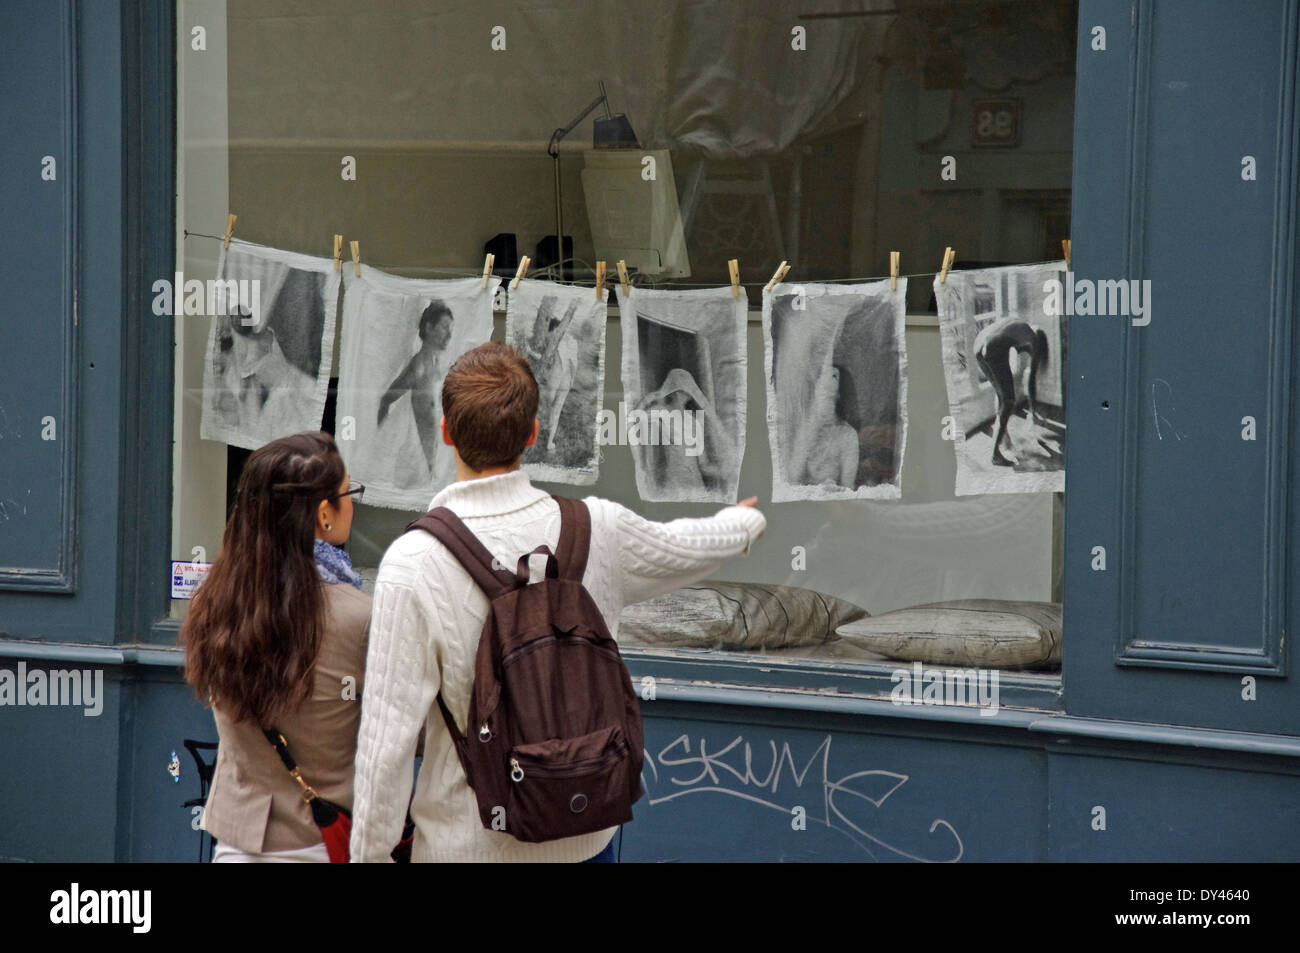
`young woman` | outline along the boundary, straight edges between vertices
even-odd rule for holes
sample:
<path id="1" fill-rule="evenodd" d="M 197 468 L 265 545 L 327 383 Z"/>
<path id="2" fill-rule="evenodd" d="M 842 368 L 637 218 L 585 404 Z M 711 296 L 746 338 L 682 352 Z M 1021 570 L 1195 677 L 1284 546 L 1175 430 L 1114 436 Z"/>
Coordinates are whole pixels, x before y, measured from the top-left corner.
<path id="1" fill-rule="evenodd" d="M 353 770 L 371 605 L 346 554 L 338 547 L 348 539 L 354 507 L 365 487 L 350 487 L 345 467 L 332 438 L 326 433 L 303 433 L 273 441 L 253 453 L 245 465 L 218 556 L 195 596 L 179 637 L 186 651 L 187 680 L 213 709 L 219 737 L 217 760 L 202 825 L 218 841 L 213 862 L 329 862 L 326 847 L 298 786 L 263 733 L 266 728 L 282 733 L 304 779 L 324 798 L 351 809 Z"/>

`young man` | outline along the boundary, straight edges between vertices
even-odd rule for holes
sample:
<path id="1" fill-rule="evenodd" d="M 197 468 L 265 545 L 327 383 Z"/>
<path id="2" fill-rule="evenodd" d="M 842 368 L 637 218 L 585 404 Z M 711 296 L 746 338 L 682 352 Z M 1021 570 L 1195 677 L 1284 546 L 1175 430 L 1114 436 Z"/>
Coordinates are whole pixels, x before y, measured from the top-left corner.
<path id="1" fill-rule="evenodd" d="M 413 531 L 398 538 L 384 555 L 376 582 L 356 764 L 351 858 L 358 862 L 385 861 L 400 835 L 410 787 L 410 768 L 421 727 L 426 729 L 424 756 L 411 809 L 416 828 L 412 861 L 580 862 L 605 853 L 617 828 L 544 843 L 526 843 L 482 826 L 476 801 L 434 700 L 439 691 L 462 730 L 467 719 L 478 639 L 488 611 L 488 599 L 444 546 L 427 533 Z M 556 549 L 560 528 L 558 506 L 544 491 L 534 488 L 518 464 L 525 448 L 537 441 L 538 386 L 527 363 L 512 347 L 489 342 L 462 355 L 448 373 L 442 389 L 442 438 L 455 449 L 458 481 L 435 496 L 430 507 L 445 506 L 457 514 L 501 563 L 513 567 L 519 556 L 543 544 Z M 708 517 L 653 524 L 613 501 L 586 498 L 591 517 L 590 552 L 583 581 L 616 639 L 621 607 L 697 581 L 715 571 L 726 559 L 745 553 L 766 525 L 752 498 Z"/>

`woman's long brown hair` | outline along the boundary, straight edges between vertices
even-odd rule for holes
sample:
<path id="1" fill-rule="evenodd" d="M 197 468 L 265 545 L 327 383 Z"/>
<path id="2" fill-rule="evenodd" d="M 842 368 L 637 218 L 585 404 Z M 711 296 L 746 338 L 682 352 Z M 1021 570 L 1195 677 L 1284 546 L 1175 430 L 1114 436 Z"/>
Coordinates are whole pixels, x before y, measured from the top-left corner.
<path id="1" fill-rule="evenodd" d="M 298 707 L 309 695 L 325 622 L 325 595 L 314 560 L 315 519 L 322 499 L 337 507 L 339 488 L 347 471 L 331 436 L 321 432 L 299 434 L 269 442 L 250 456 L 239 479 L 234 506 L 225 530 L 221 549 L 194 598 L 178 638 L 185 648 L 186 676 L 201 703 L 210 701 L 235 721 L 251 719 L 264 728 L 273 727 L 276 719 Z"/>

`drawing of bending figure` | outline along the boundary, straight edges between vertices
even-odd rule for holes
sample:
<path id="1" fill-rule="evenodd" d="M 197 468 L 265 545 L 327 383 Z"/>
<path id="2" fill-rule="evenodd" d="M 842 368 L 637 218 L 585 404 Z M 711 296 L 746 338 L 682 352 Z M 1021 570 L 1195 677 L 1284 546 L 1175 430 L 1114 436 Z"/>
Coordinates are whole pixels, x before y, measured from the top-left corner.
<path id="1" fill-rule="evenodd" d="M 435 298 L 425 309 L 419 320 L 420 347 L 394 379 L 380 399 L 376 426 L 382 426 L 387 416 L 390 405 L 405 394 L 409 394 L 417 432 L 430 472 L 434 472 L 435 455 L 439 441 L 439 387 L 447 369 L 445 355 L 452 333 L 453 315 L 445 303 Z"/>
<path id="2" fill-rule="evenodd" d="M 1000 466 L 1012 466 L 1016 463 L 1004 455 L 1000 446 L 1007 436 L 1008 423 L 1016 408 L 1016 375 L 1013 365 L 1012 351 L 1029 358 L 1028 380 L 1025 389 L 1028 400 L 1028 420 L 1040 427 L 1048 427 L 1046 419 L 1038 412 L 1036 386 L 1038 372 L 1048 359 L 1048 341 L 1046 332 L 1022 320 L 1005 318 L 994 322 L 981 330 L 975 339 L 973 348 L 977 363 L 994 388 L 997 404 L 997 424 L 992 453 L 992 464 Z M 1044 451 L 1050 453 L 1054 450 L 1036 436 L 1035 440 Z M 1008 449 L 1012 445 L 1008 437 Z"/>

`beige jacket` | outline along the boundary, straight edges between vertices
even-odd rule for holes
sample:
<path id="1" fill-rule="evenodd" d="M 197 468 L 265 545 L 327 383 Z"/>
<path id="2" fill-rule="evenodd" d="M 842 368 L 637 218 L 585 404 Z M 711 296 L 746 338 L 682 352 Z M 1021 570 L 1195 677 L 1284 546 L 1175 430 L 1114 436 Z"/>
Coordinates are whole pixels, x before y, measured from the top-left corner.
<path id="1" fill-rule="evenodd" d="M 278 726 L 303 776 L 319 795 L 351 810 L 353 798 L 353 773 L 372 599 L 348 584 L 326 584 L 327 622 L 315 671 L 313 692 L 297 712 L 280 720 Z M 297 849 L 323 842 L 299 787 L 257 725 L 251 722 L 234 723 L 217 707 L 213 710 L 220 740 L 214 774 L 201 825 L 220 842 L 250 853 Z"/>

